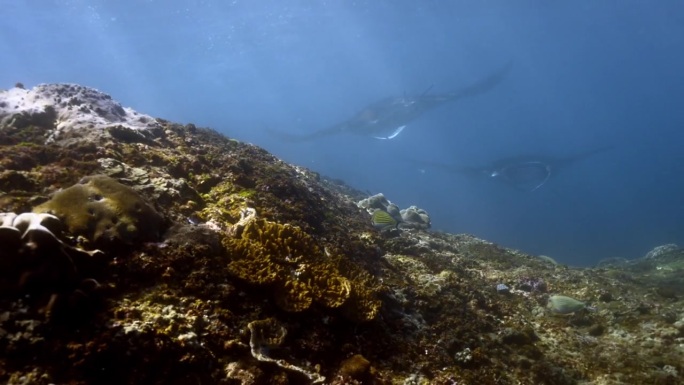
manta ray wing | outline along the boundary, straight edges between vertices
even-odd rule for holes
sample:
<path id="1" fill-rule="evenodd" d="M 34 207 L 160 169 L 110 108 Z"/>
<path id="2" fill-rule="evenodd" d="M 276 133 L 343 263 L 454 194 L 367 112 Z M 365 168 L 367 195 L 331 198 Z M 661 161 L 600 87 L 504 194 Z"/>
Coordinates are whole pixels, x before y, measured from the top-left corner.
<path id="1" fill-rule="evenodd" d="M 403 126 L 400 126 L 396 129 L 389 135 L 385 137 L 379 136 L 374 136 L 374 138 L 382 140 L 389 140 L 394 138 L 398 136 L 406 127 L 406 125 L 401 125 Z"/>
<path id="2" fill-rule="evenodd" d="M 366 106 L 351 118 L 327 128 L 307 134 L 299 134 L 285 133 L 271 130 L 270 133 L 285 141 L 294 142 L 308 141 L 339 134 L 346 133 L 361 135 L 378 139 L 387 140 L 395 138 L 406 128 L 407 124 L 424 113 L 446 103 L 459 99 L 475 96 L 489 91 L 503 81 L 512 68 L 512 61 L 493 74 L 470 85 L 454 92 L 438 95 L 429 95 L 432 85 L 420 95 L 416 97 L 389 97 Z M 382 135 L 390 129 L 395 129 L 388 135 Z"/>

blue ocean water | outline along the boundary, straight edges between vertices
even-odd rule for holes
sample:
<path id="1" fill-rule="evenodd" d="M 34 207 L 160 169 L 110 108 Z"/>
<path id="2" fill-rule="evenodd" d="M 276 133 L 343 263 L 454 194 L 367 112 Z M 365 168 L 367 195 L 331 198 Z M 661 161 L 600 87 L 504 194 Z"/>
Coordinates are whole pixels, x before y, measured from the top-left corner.
<path id="1" fill-rule="evenodd" d="M 604 258 L 638 258 L 655 246 L 667 243 L 684 244 L 684 75 L 684 3 L 678 0 L 549 2 L 538 0 L 437 1 L 379 0 L 339 1 L 252 1 L 72 0 L 18 1 L 0 0 L 0 87 L 7 88 L 20 81 L 30 88 L 39 83 L 72 82 L 97 88 L 138 111 L 174 121 L 212 127 L 226 135 L 262 146 L 280 157 L 373 193 L 382 192 L 401 207 L 416 205 L 429 211 L 435 229 L 456 233 L 465 232 L 530 253 L 545 254 L 570 265 L 591 265 Z M 338 135 L 300 143 L 287 142 L 269 133 L 273 130 L 301 134 L 322 129 L 349 118 L 372 102 L 391 96 L 445 93 L 462 88 L 493 73 L 512 60 L 513 67 L 502 83 L 486 93 L 443 105 L 418 117 L 394 140 L 379 140 L 364 136 Z M 407 162 L 406 158 L 464 166 L 480 166 L 509 156 L 564 157 L 605 146 L 613 148 L 556 171 L 545 185 L 530 193 L 487 178 L 475 179 Z"/>

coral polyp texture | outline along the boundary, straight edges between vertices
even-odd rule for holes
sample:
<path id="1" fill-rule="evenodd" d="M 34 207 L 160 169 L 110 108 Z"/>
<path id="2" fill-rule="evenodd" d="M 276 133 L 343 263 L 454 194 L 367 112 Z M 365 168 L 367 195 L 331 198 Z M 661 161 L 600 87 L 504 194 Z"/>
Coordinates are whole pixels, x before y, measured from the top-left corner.
<path id="1" fill-rule="evenodd" d="M 104 93 L 80 85 L 46 84 L 29 89 L 15 88 L 0 92 L 0 245 L 0 383 L 19 384 L 373 384 L 684 384 L 684 252 L 677 245 L 663 245 L 637 260 L 610 259 L 593 268 L 573 268 L 470 236 L 427 231 L 432 221 L 419 203 L 402 211 L 381 195 L 364 199 L 367 194 L 298 166 L 290 165 L 257 146 L 230 139 L 210 129 L 156 119 L 123 106 Z M 374 226 L 370 212 L 381 209 L 401 223 L 387 231 Z"/>
<path id="2" fill-rule="evenodd" d="M 135 190 L 122 184 L 115 179 L 102 175 L 83 177 L 77 184 L 56 192 L 50 200 L 36 207 L 33 211 L 50 213 L 62 219 L 72 234 L 85 237 L 88 241 L 97 244 L 120 242 L 126 244 L 142 241 L 154 241 L 159 239 L 163 228 L 163 218 Z"/>

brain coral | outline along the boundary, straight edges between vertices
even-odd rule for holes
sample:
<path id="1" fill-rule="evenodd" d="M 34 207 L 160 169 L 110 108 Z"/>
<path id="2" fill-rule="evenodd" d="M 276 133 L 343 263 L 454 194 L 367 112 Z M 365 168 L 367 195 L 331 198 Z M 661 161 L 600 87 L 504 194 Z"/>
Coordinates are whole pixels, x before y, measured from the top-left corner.
<path id="1" fill-rule="evenodd" d="M 341 308 L 344 315 L 355 321 L 364 321 L 374 319 L 381 303 L 375 297 L 372 281 L 368 275 L 347 266 L 348 277 L 343 276 L 338 268 L 339 260 L 322 251 L 313 238 L 296 226 L 285 225 L 260 219 L 255 219 L 246 225 L 238 238 L 228 238 L 225 242 L 226 247 L 233 251 L 234 259 L 228 266 L 230 272 L 241 279 L 255 285 L 268 285 L 273 287 L 275 303 L 283 310 L 293 312 L 305 311 L 315 302 L 327 308 Z"/>
<path id="2" fill-rule="evenodd" d="M 55 193 L 52 199 L 35 208 L 34 212 L 40 213 L 45 212 L 53 214 L 63 220 L 71 233 L 82 236 L 95 244 L 108 245 L 114 242 L 129 244 L 139 241 L 150 241 L 158 238 L 163 226 L 163 219 L 135 190 L 120 183 L 115 179 L 101 175 L 96 175 L 83 178 L 75 185 Z"/>

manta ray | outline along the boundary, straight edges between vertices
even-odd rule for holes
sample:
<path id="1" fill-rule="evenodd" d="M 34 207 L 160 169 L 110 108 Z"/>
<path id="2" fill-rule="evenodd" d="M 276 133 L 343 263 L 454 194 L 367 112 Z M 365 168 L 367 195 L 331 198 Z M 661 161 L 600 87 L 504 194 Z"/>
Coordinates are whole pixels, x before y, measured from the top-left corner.
<path id="1" fill-rule="evenodd" d="M 429 94 L 431 87 L 420 95 L 396 97 L 389 97 L 366 106 L 349 119 L 320 130 L 305 134 L 294 134 L 270 130 L 271 134 L 275 135 L 284 140 L 293 141 L 306 141 L 346 133 L 368 136 L 378 139 L 387 140 L 397 137 L 406 127 L 408 123 L 417 118 L 426 112 L 444 104 L 460 99 L 478 95 L 489 91 L 501 82 L 509 72 L 513 62 L 509 62 L 508 64 L 491 75 L 462 89 L 447 94 Z"/>
<path id="2" fill-rule="evenodd" d="M 495 180 L 522 191 L 532 192 L 540 188 L 544 185 L 561 170 L 571 165 L 612 148 L 612 146 L 605 146 L 568 156 L 560 157 L 529 155 L 523 155 L 498 159 L 486 165 L 477 167 L 464 167 L 439 163 L 418 161 L 417 163 L 427 167 L 433 167 L 451 173 L 460 174 L 469 177 L 489 179 Z"/>

